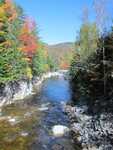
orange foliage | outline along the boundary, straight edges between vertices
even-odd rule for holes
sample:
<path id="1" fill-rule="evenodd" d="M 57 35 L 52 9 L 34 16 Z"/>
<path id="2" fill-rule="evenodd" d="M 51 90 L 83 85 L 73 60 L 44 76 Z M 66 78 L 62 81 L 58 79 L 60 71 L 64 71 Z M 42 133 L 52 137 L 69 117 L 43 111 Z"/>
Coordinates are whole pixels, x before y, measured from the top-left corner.
<path id="1" fill-rule="evenodd" d="M 69 68 L 69 64 L 70 63 L 66 62 L 66 60 L 63 60 L 65 59 L 61 57 L 60 68 L 60 69 L 67 70 Z"/>
<path id="2" fill-rule="evenodd" d="M 26 19 L 24 24 L 23 25 L 20 36 L 19 38 L 22 44 L 22 48 L 21 49 L 26 55 L 26 57 L 30 58 L 31 61 L 32 59 L 32 58 L 34 55 L 38 47 L 37 41 L 37 37 L 32 33 L 34 31 L 35 27 L 35 25 L 33 21 L 29 19 Z"/>
<path id="3" fill-rule="evenodd" d="M 64 62 L 60 64 L 60 68 L 64 70 L 68 69 L 69 68 L 69 64 L 65 62 Z"/>
<path id="4" fill-rule="evenodd" d="M 17 13 L 15 8 L 11 0 L 5 0 L 5 2 L 4 6 L 3 6 L 6 13 L 7 15 L 8 13 L 8 21 L 10 22 L 16 19 L 17 17 Z"/>
<path id="5" fill-rule="evenodd" d="M 26 18 L 24 21 L 24 23 L 21 29 L 20 30 L 20 34 L 18 38 L 20 41 L 21 46 L 18 49 L 24 52 L 25 53 L 25 57 L 31 62 L 33 57 L 35 54 L 38 47 L 37 40 L 37 38 L 35 34 L 34 33 L 36 25 L 34 21 L 30 18 Z M 0 30 L 2 30 L 4 23 L 4 21 L 8 21 L 7 22 L 11 23 L 18 17 L 18 13 L 15 7 L 13 2 L 11 1 L 13 0 L 4 0 L 5 2 L 0 8 Z M 11 45 L 10 41 L 5 41 L 3 44 L 7 47 L 9 47 Z M 11 32 L 12 32 L 10 27 L 7 29 Z M 1 32 L 1 34 L 5 34 L 3 33 Z"/>

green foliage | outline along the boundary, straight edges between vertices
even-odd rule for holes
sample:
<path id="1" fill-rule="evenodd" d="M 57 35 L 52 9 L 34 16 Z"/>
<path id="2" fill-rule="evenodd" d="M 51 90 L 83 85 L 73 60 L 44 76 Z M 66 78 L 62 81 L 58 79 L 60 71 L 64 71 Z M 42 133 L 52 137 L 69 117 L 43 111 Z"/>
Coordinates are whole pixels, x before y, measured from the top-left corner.
<path id="1" fill-rule="evenodd" d="M 75 50 L 71 64 L 70 71 L 71 78 L 75 78 L 76 74 L 78 68 L 84 68 L 85 66 L 87 67 L 89 65 L 88 60 L 90 60 L 96 52 L 98 45 L 99 37 L 97 28 L 95 23 L 84 23 L 81 28 L 78 36 L 78 40 L 75 44 Z"/>
<path id="2" fill-rule="evenodd" d="M 49 64 L 50 71 L 56 71 L 58 68 L 57 64 L 56 64 L 50 56 L 48 56 L 47 61 L 48 66 Z"/>
<path id="3" fill-rule="evenodd" d="M 42 49 L 38 50 L 33 59 L 32 67 L 33 69 L 33 74 L 38 76 L 45 72 L 46 72 L 46 70 L 45 66 L 47 63 L 45 59 L 44 52 L 44 51 L 45 50 Z"/>
<path id="4" fill-rule="evenodd" d="M 88 57 L 92 55 L 92 54 L 96 52 L 98 40 L 99 35 L 98 37 L 98 31 L 96 26 L 95 23 L 90 23 L 88 24 L 83 24 L 80 30 L 79 37 L 78 42 L 79 40 L 79 47 L 78 47 L 80 55 L 81 60 L 83 61 L 87 60 Z"/>
<path id="5" fill-rule="evenodd" d="M 5 1 L 4 0 L 0 0 L 0 7 L 3 3 L 4 4 Z"/>
<path id="6" fill-rule="evenodd" d="M 5 83 L 16 80 L 20 78 L 24 75 L 26 75 L 25 69 L 27 65 L 26 61 L 23 59 L 21 58 L 23 57 L 22 54 L 23 53 L 21 53 L 17 50 L 13 48 L 12 50 L 11 48 L 7 50 L 6 49 L 0 52 L 0 81 L 1 83 Z"/>
<path id="7" fill-rule="evenodd" d="M 11 81 L 17 80 L 23 77 L 24 76 L 26 76 L 26 68 L 28 65 L 24 58 L 24 57 L 23 53 L 18 50 L 20 43 L 18 39 L 19 31 L 20 33 L 21 23 L 22 23 L 21 19 L 17 17 L 17 18 L 13 19 L 15 20 L 9 21 L 7 17 L 7 21 L 3 21 L 1 22 L 0 35 L 0 83 L 4 83 L 4 84 Z"/>
<path id="8" fill-rule="evenodd" d="M 31 19 L 30 18 L 25 16 L 23 12 L 23 9 L 11 1 L 9 0 L 0 0 L 0 83 L 6 84 L 9 82 L 20 79 L 25 78 L 33 79 L 32 78 L 32 72 L 34 76 L 38 76 L 48 71 L 52 70 L 56 67 L 53 62 L 51 58 L 49 57 L 47 52 L 44 48 L 44 45 L 40 42 L 38 40 L 38 34 L 35 22 Z"/>

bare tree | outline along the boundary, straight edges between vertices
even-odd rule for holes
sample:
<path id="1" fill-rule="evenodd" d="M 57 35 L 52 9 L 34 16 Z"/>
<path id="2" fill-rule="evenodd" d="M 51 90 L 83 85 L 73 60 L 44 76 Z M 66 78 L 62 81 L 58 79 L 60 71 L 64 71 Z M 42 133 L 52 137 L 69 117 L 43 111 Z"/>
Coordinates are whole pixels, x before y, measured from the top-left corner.
<path id="1" fill-rule="evenodd" d="M 96 24 L 100 32 L 100 34 L 103 34 L 105 29 L 106 27 L 107 29 L 108 15 L 106 6 L 107 4 L 107 0 L 94 0 L 93 2 L 96 18 Z"/>
<path id="2" fill-rule="evenodd" d="M 82 14 L 83 12 L 82 16 L 82 20 L 83 24 L 88 24 L 89 22 L 89 10 L 87 6 L 84 6 L 83 9 Z"/>
<path id="3" fill-rule="evenodd" d="M 106 58 L 105 55 L 104 39 L 104 34 L 107 29 L 108 21 L 109 23 L 108 19 L 107 8 L 106 8 L 108 0 L 94 0 L 93 3 L 95 11 L 96 17 L 96 23 L 98 30 L 99 28 L 100 37 L 102 38 L 102 42 L 103 56 L 103 65 L 104 71 L 103 69 L 104 79 L 104 94 L 106 94 L 106 71 L 104 63 Z"/>

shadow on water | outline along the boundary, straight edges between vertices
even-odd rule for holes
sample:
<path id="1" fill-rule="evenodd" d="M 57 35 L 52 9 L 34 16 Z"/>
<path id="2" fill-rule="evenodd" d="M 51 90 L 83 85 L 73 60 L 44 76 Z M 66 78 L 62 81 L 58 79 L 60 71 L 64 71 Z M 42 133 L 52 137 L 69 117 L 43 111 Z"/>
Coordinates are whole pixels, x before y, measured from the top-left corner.
<path id="1" fill-rule="evenodd" d="M 23 102 L 11 105 L 4 107 L 2 111 L 4 117 L 5 116 L 9 115 L 14 118 L 14 117 L 17 118 L 17 122 L 13 123 L 14 120 L 9 120 L 9 124 L 11 125 L 11 127 L 9 126 L 8 130 L 12 129 L 12 125 L 14 129 L 15 127 L 14 135 L 11 133 L 6 134 L 4 138 L 8 137 L 6 136 L 8 135 L 10 139 L 10 134 L 13 135 L 12 142 L 11 144 L 9 139 L 10 146 L 9 150 L 39 150 L 75 150 L 73 142 L 71 138 L 71 135 L 68 133 L 61 137 L 55 137 L 52 132 L 52 130 L 53 126 L 57 125 L 61 125 L 69 127 L 69 123 L 68 118 L 63 110 L 63 105 L 69 101 L 70 101 L 71 97 L 71 93 L 68 81 L 62 77 L 60 78 L 52 78 L 48 79 L 44 82 L 40 91 L 40 92 L 28 100 Z M 4 150 L 5 150 L 4 145 L 8 142 L 4 142 L 4 139 L 1 147 Z M 19 145 L 22 140 L 23 144 Z M 15 149 L 15 144 L 18 148 Z M 18 131 L 16 131 L 16 126 Z M 1 126 L 0 130 L 2 130 Z"/>

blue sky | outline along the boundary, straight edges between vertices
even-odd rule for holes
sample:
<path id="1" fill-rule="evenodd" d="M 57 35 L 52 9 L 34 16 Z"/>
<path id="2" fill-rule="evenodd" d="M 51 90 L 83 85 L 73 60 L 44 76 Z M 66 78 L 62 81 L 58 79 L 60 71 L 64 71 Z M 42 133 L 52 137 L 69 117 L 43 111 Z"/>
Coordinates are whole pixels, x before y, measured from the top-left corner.
<path id="1" fill-rule="evenodd" d="M 39 32 L 39 34 L 42 40 L 43 41 L 49 44 L 54 44 L 62 42 L 73 41 L 71 42 L 75 41 L 76 37 L 77 31 L 79 31 L 80 26 L 81 22 L 82 9 L 86 4 L 90 9 L 92 6 L 92 1 L 94 0 L 15 0 L 24 10 L 26 14 L 34 18 L 37 24 Z"/>

